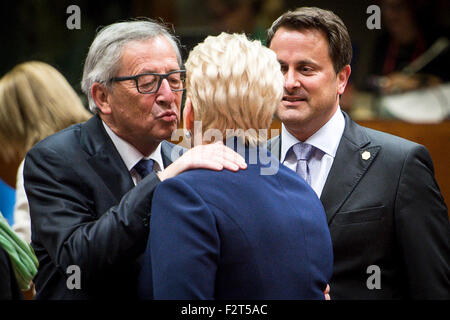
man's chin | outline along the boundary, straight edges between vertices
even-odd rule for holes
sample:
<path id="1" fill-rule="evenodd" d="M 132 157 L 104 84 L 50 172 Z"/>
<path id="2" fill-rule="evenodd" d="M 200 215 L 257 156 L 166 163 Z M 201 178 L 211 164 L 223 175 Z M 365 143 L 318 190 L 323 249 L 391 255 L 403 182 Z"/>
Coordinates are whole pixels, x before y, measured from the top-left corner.
<path id="1" fill-rule="evenodd" d="M 157 131 L 159 133 L 156 135 L 161 141 L 164 140 L 172 140 L 172 136 L 175 132 L 176 133 L 177 127 L 177 123 L 175 120 L 175 122 L 171 124 L 167 124 L 167 125 L 161 128 Z M 177 137 L 177 135 L 176 134 L 173 136 Z"/>
<path id="2" fill-rule="evenodd" d="M 305 118 L 307 118 L 307 109 L 305 108 L 299 109 L 295 109 L 280 107 L 277 112 L 277 117 L 284 123 L 300 122 L 304 121 Z"/>

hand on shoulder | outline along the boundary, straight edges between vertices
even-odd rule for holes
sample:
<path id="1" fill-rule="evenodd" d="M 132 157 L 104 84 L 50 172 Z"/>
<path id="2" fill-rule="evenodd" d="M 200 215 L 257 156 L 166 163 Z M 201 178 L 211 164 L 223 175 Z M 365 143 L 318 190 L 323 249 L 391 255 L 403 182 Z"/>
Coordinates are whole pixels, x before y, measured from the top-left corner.
<path id="1" fill-rule="evenodd" d="M 208 169 L 218 171 L 225 169 L 232 171 L 237 171 L 241 169 L 246 169 L 247 165 L 243 157 L 233 150 L 224 145 L 222 142 L 215 143 L 204 145 L 199 145 L 189 150 L 164 170 L 157 175 L 161 181 L 175 176 L 185 171 L 193 169 Z"/>

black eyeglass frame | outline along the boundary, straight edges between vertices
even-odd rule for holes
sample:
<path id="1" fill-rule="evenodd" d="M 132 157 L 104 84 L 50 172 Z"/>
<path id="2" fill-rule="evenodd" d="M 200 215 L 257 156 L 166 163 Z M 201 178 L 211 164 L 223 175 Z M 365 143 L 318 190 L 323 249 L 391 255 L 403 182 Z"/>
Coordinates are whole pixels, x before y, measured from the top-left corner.
<path id="1" fill-rule="evenodd" d="M 133 76 L 131 76 L 115 77 L 110 79 L 111 82 L 118 82 L 130 80 L 134 80 L 135 82 L 136 88 L 139 93 L 144 94 L 153 94 L 157 92 L 159 90 L 163 80 L 165 79 L 169 81 L 168 77 L 172 74 L 177 73 L 184 74 L 185 77 L 186 73 L 186 70 L 180 70 L 182 69 L 178 70 L 175 70 L 165 74 L 155 73 L 144 73 Z M 154 91 L 146 92 L 141 92 L 138 85 L 138 78 L 142 76 L 146 76 L 147 75 L 152 75 L 159 76 L 159 80 L 156 88 Z M 185 91 L 184 85 L 184 81 L 182 81 L 183 83 L 183 88 L 179 89 L 172 89 L 169 84 L 169 86 L 172 92 L 176 92 Z"/>

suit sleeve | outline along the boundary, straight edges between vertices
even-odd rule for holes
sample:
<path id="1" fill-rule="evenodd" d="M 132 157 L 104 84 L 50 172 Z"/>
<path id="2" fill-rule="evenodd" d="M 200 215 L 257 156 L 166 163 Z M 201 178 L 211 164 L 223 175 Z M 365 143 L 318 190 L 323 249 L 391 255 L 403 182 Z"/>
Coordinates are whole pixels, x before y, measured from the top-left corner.
<path id="1" fill-rule="evenodd" d="M 395 207 L 395 215 L 397 237 L 403 257 L 404 265 L 409 288 L 407 288 L 413 299 L 450 299 L 450 270 L 449 266 L 450 258 L 450 227 L 447 208 L 434 177 L 434 171 L 431 158 L 425 147 L 417 145 L 409 153 L 404 162 L 399 184 Z"/>
<path id="2" fill-rule="evenodd" d="M 118 266 L 125 261 L 134 261 L 144 250 L 148 235 L 148 224 L 151 205 L 152 193 L 160 181 L 154 173 L 150 175 L 134 188 L 124 195 L 117 206 L 112 207 L 104 213 L 96 212 L 95 204 L 92 200 L 94 191 L 82 181 L 74 168 L 75 164 L 70 165 L 57 153 L 47 148 L 43 149 L 35 148 L 28 153 L 24 168 L 25 188 L 29 201 L 32 224 L 32 240 L 45 248 L 55 266 L 65 275 L 69 265 L 76 265 L 80 267 L 82 286 L 89 287 L 89 284 L 101 278 L 102 274 Z"/>
<path id="3" fill-rule="evenodd" d="M 169 179 L 160 184 L 155 193 L 152 208 L 151 230 L 146 252 L 146 256 L 151 254 L 154 299 L 214 299 L 214 287 L 216 276 L 219 253 L 219 237 L 214 216 L 207 205 L 193 188 L 178 179 Z"/>

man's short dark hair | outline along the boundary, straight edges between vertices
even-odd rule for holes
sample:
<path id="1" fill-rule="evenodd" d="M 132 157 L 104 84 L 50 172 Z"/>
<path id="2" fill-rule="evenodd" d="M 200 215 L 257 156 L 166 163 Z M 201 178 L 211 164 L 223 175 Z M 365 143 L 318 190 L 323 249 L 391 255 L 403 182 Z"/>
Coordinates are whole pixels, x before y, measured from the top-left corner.
<path id="1" fill-rule="evenodd" d="M 342 20 L 335 14 L 330 11 L 314 7 L 302 7 L 295 10 L 286 12 L 277 19 L 268 30 L 266 45 L 270 47 L 271 42 L 276 31 L 281 27 L 293 30 L 305 30 L 312 29 L 321 30 L 325 35 L 328 41 L 329 53 L 331 59 L 336 73 L 351 62 L 352 54 L 352 49 L 350 37 L 346 27 Z"/>

